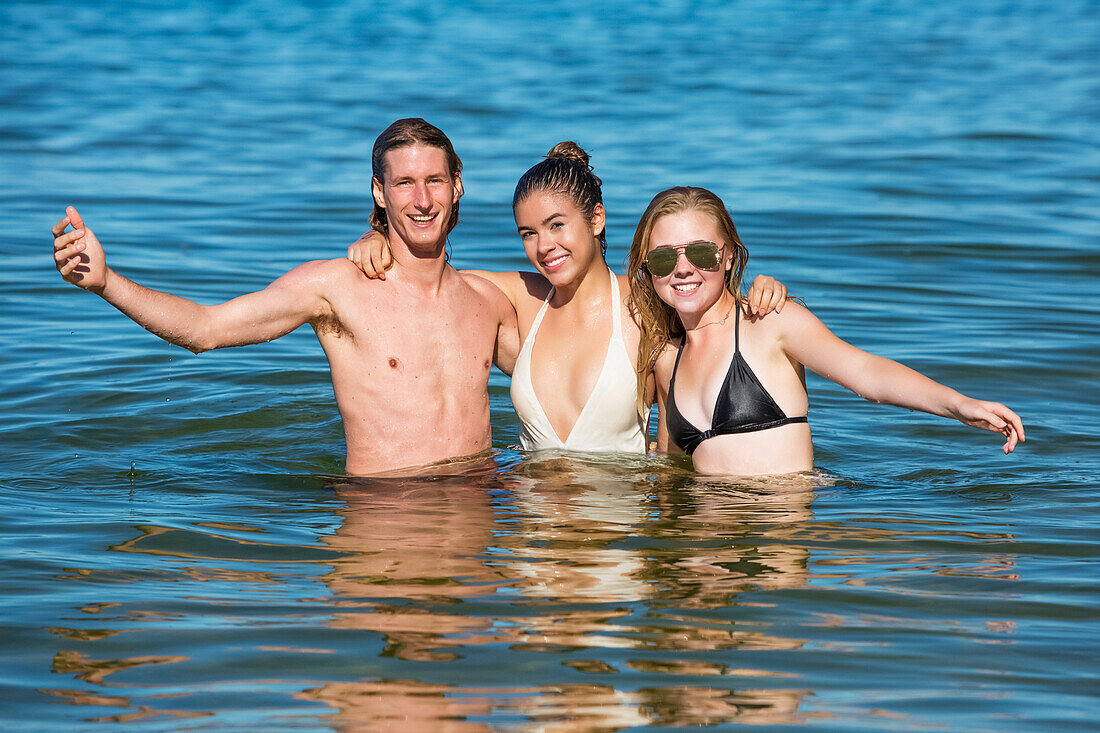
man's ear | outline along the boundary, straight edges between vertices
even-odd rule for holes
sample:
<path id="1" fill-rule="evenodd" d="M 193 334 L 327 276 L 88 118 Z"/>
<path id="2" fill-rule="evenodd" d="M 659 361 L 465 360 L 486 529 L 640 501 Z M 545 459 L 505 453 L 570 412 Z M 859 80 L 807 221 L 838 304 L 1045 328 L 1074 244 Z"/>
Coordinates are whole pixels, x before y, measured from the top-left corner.
<path id="1" fill-rule="evenodd" d="M 457 204 L 459 200 L 464 194 L 464 190 L 462 185 L 461 172 L 456 172 L 454 175 L 454 189 L 453 204 Z"/>
<path id="2" fill-rule="evenodd" d="M 383 196 L 383 185 L 376 177 L 372 177 L 372 194 L 376 205 L 380 208 L 385 208 Z"/>

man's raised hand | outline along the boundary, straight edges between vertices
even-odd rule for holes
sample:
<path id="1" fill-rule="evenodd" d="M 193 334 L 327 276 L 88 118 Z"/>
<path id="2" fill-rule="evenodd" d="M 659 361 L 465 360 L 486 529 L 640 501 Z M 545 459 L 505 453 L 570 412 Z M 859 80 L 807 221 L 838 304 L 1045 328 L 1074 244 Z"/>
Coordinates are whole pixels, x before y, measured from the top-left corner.
<path id="1" fill-rule="evenodd" d="M 55 266 L 65 281 L 94 292 L 101 292 L 106 285 L 107 271 L 103 249 L 93 232 L 85 226 L 81 217 L 75 208 L 70 206 L 66 210 L 66 216 L 53 226 Z M 73 226 L 71 231 L 65 231 L 68 226 Z"/>

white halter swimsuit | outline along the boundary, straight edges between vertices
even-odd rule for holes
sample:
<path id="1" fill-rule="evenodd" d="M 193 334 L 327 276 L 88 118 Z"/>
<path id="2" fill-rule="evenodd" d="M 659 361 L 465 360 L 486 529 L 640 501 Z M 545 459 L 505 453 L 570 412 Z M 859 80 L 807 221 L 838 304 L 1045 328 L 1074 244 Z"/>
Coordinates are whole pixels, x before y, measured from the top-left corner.
<path id="1" fill-rule="evenodd" d="M 613 327 L 603 366 L 597 381 L 575 424 L 563 443 L 550 423 L 534 390 L 531 375 L 531 355 L 538 330 L 554 293 L 552 288 L 536 317 L 519 353 L 511 379 L 511 400 L 522 425 L 520 439 L 523 450 L 558 449 L 589 452 L 625 452 L 644 453 L 646 449 L 645 426 L 636 406 L 637 390 L 636 372 L 623 340 L 621 320 L 621 305 L 617 278 L 613 272 L 609 272 L 611 279 L 611 304 Z"/>

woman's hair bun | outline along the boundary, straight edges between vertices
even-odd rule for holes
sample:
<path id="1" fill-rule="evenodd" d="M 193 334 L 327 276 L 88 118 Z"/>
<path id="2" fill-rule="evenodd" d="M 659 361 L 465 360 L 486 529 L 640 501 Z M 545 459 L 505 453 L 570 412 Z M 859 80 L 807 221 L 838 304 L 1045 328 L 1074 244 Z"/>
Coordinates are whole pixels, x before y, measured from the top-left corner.
<path id="1" fill-rule="evenodd" d="M 555 158 L 562 158 L 578 162 L 587 167 L 589 166 L 589 155 L 576 143 L 572 141 L 564 141 L 557 144 L 546 154 L 546 158 L 550 159 Z"/>

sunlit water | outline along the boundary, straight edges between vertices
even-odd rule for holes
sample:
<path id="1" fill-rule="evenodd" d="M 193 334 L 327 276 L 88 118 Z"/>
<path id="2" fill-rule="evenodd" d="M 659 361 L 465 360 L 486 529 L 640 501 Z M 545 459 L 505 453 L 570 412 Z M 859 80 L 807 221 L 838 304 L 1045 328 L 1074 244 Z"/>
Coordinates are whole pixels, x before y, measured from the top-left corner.
<path id="1" fill-rule="evenodd" d="M 0 728 L 58 730 L 123 722 L 161 729 L 620 730 L 748 723 L 782 730 L 1093 730 L 1097 716 L 1100 598 L 1097 589 L 1097 343 L 1100 336 L 1100 10 L 1091 2 L 978 3 L 835 2 L 459 4 L 11 2 L 0 5 L 0 254 L 0 416 Z M 810 383 L 818 472 L 788 481 L 721 483 L 657 459 L 520 456 L 504 377 L 491 379 L 495 456 L 490 464 L 417 482 L 342 480 L 343 441 L 324 358 L 308 328 L 267 345 L 194 356 L 151 337 L 96 298 L 61 283 L 51 264 L 48 228 L 74 203 L 106 244 L 111 265 L 145 284 L 211 303 L 257 288 L 304 260 L 338 256 L 367 225 L 370 144 L 389 121 L 421 115 L 448 131 L 466 165 L 462 221 L 451 241 L 456 266 L 525 267 L 508 206 L 516 178 L 557 140 L 576 139 L 591 152 L 609 210 L 609 260 L 620 269 L 635 221 L 653 193 L 676 183 L 710 186 L 726 199 L 753 257 L 749 270 L 777 275 L 841 336 L 976 396 L 1004 401 L 1024 416 L 1029 442 L 1005 458 L 996 437 L 925 415 L 871 405 L 818 378 Z"/>

